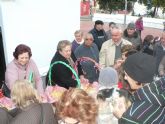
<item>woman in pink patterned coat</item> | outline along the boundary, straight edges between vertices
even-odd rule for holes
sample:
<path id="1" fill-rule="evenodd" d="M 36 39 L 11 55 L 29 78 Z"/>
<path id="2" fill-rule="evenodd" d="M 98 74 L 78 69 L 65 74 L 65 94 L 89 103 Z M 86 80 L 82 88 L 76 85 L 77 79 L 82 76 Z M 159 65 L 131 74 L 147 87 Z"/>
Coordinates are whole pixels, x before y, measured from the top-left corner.
<path id="1" fill-rule="evenodd" d="M 33 85 L 37 90 L 38 92 L 42 94 L 43 92 L 43 83 L 36 64 L 35 63 L 31 58 L 32 55 L 30 47 L 27 46 L 23 44 L 21 44 L 16 47 L 14 52 L 13 53 L 14 58 L 7 66 L 5 74 L 5 82 L 8 88 L 11 90 L 13 85 L 16 80 L 21 80 L 26 79 L 31 81 L 31 82 L 35 84 Z M 31 76 L 31 80 L 30 78 Z"/>

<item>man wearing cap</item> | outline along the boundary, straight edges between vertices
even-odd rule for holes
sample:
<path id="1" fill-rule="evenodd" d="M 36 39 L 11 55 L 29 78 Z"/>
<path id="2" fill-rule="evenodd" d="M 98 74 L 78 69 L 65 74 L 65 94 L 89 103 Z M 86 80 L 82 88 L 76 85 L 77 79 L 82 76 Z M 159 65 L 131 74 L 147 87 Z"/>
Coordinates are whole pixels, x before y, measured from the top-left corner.
<path id="1" fill-rule="evenodd" d="M 136 30 L 135 24 L 132 22 L 130 23 L 129 23 L 127 27 L 124 31 L 123 36 L 123 38 L 131 42 L 136 49 L 139 47 L 140 47 L 141 43 L 141 39 L 137 31 Z"/>
<path id="2" fill-rule="evenodd" d="M 132 100 L 132 104 L 126 111 L 123 107 L 121 103 L 117 104 L 114 109 L 114 115 L 119 118 L 119 124 L 164 124 L 165 120 L 165 77 L 161 78 L 157 80 L 153 80 L 156 67 L 155 63 L 155 59 L 151 56 L 144 53 L 136 53 L 134 54 L 129 56 L 126 60 L 123 67 L 125 72 L 125 78 L 128 82 L 130 86 L 130 88 L 134 91 L 132 94 L 133 102 Z"/>
<path id="3" fill-rule="evenodd" d="M 106 33 L 105 32 L 103 28 L 104 23 L 102 22 L 104 21 L 99 20 L 95 21 L 95 23 L 94 28 L 90 31 L 88 32 L 91 33 L 93 35 L 94 41 L 94 42 L 97 46 L 100 52 L 100 50 L 102 45 L 107 39 Z"/>

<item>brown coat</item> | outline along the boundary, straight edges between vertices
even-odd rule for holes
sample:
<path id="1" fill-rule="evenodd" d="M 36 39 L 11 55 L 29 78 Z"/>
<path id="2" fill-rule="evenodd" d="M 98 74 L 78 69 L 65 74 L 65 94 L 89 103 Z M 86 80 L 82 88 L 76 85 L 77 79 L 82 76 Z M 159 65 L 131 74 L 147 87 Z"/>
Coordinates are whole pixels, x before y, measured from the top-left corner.
<path id="1" fill-rule="evenodd" d="M 57 119 L 55 118 L 53 110 L 51 105 L 47 103 L 43 103 L 41 104 L 33 104 L 27 107 L 20 112 L 11 120 L 10 124 L 58 124 L 57 121 Z M 42 109 L 41 111 L 41 107 L 42 105 Z"/>
<path id="2" fill-rule="evenodd" d="M 12 119 L 12 117 L 8 112 L 6 109 L 0 107 L 0 124 L 9 124 L 10 119 Z"/>

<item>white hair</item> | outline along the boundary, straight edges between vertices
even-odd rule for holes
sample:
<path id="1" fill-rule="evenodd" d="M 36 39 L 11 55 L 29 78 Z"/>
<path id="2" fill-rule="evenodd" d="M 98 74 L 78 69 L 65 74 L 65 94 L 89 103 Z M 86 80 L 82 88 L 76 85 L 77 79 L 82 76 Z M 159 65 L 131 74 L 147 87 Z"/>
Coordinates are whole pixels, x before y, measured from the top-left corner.
<path id="1" fill-rule="evenodd" d="M 113 29 L 112 28 L 112 32 L 118 30 L 122 35 L 123 31 L 123 30 L 121 26 L 119 25 L 115 25 Z"/>

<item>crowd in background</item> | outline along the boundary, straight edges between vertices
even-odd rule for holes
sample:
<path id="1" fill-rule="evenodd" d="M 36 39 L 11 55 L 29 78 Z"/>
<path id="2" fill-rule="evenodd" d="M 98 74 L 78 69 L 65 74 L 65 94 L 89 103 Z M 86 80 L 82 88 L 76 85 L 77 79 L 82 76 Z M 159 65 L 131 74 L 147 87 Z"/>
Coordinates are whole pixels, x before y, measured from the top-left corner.
<path id="1" fill-rule="evenodd" d="M 62 40 L 58 42 L 57 49 L 50 63 L 51 71 L 51 76 L 49 69 L 46 78 L 46 85 L 59 86 L 65 88 L 66 90 L 62 95 L 59 100 L 51 104 L 42 102 L 42 98 L 46 97 L 44 92 L 43 83 L 36 64 L 31 58 L 32 54 L 30 47 L 24 44 L 21 44 L 16 47 L 13 53 L 14 58 L 7 66 L 5 74 L 5 83 L 10 92 L 8 95 L 12 100 L 16 107 L 10 111 L 0 108 L 1 113 L 0 120 L 4 124 L 67 124 L 152 124 L 164 124 L 165 120 L 165 32 L 162 31 L 162 37 L 154 37 L 151 33 L 145 36 L 144 40 L 142 40 L 141 35 L 143 32 L 143 17 L 139 17 L 136 22 L 130 22 L 124 30 L 114 22 L 110 22 L 108 31 L 104 31 L 104 22 L 100 20 L 95 21 L 95 25 L 89 32 L 84 35 L 82 31 L 78 30 L 74 32 L 75 39 L 71 42 L 67 40 Z M 79 83 L 91 85 L 98 82 L 98 89 L 97 94 L 91 95 L 79 86 Z"/>

